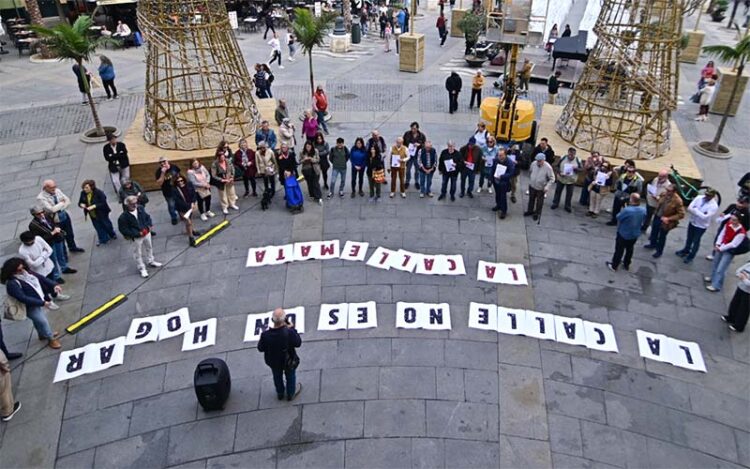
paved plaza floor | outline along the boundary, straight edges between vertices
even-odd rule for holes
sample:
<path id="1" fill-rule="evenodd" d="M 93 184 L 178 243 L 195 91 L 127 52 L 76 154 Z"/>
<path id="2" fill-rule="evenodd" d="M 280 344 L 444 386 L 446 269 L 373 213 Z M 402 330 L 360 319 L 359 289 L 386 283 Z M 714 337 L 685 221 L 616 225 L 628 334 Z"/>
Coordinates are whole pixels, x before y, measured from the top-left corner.
<path id="1" fill-rule="evenodd" d="M 486 193 L 452 202 L 418 198 L 412 186 L 405 200 L 397 197 L 372 204 L 366 197 L 351 199 L 348 195 L 318 204 L 307 202 L 304 214 L 289 216 L 278 196 L 268 211 L 261 212 L 258 199 L 241 199 L 239 212 L 230 213 L 231 226 L 199 248 L 189 248 L 180 226 L 172 226 L 162 197 L 155 191 L 147 208 L 156 223 L 155 254 L 165 265 L 143 282 L 130 256 L 130 245 L 123 239 L 95 248 L 93 228 L 73 209 L 76 237 L 87 253 L 72 255 L 71 265 L 79 270 L 65 285 L 74 298 L 49 317 L 58 331 L 119 293 L 128 293 L 127 301 L 79 333 L 62 337 L 64 351 L 125 335 L 132 319 L 188 307 L 193 321 L 218 317 L 217 344 L 197 351 L 181 352 L 178 339 L 128 347 L 124 365 L 52 385 L 59 352 L 42 347 L 29 322 L 2 322 L 9 349 L 25 353 L 12 372 L 16 396 L 24 408 L 10 423 L 0 425 L 0 468 L 52 467 L 217 468 L 240 467 L 554 467 L 558 468 L 661 467 L 750 467 L 750 347 L 747 334 L 731 334 L 720 320 L 735 286 L 731 282 L 720 295 L 705 291 L 701 277 L 711 269 L 703 258 L 711 240 L 706 235 L 702 255 L 689 267 L 672 254 L 685 241 L 685 222 L 670 235 L 664 257 L 655 261 L 639 242 L 631 272 L 612 273 L 604 266 L 614 247 L 614 230 L 575 203 L 573 214 L 545 209 L 540 225 L 521 215 L 527 201 L 522 189 L 504 221 L 490 210 L 495 200 Z M 102 183 L 113 208 L 117 206 L 99 145 L 83 145 L 77 135 L 90 125 L 88 108 L 81 106 L 69 63 L 35 64 L 6 54 L 0 62 L 0 217 L 0 253 L 4 261 L 18 250 L 17 235 L 27 228 L 28 210 L 46 177 L 76 201 L 84 178 Z M 470 71 L 459 69 L 465 82 L 458 113 L 448 116 L 444 79 L 463 52 L 463 41 L 453 38 L 440 48 L 432 11 L 415 23 L 427 36 L 426 69 L 418 74 L 398 73 L 395 53 L 385 54 L 379 41 L 368 37 L 346 58 L 321 52 L 315 55 L 315 73 L 331 97 L 331 137 L 355 138 L 377 128 L 391 143 L 415 119 L 440 152 L 449 138 L 465 143 L 478 119 L 468 107 Z M 468 275 L 460 277 L 426 276 L 378 269 L 338 259 L 246 269 L 247 248 L 326 239 L 365 241 L 375 246 L 433 254 L 462 254 Z M 468 305 L 472 301 L 533 310 L 613 324 L 620 354 L 468 328 Z M 294 402 L 277 401 L 270 373 L 253 344 L 242 343 L 246 316 L 279 307 L 306 306 L 306 322 L 298 379 L 304 390 Z M 103 122 L 127 128 L 143 104 L 143 52 L 133 49 L 107 52 L 116 66 L 120 101 L 99 101 Z M 730 119 L 723 142 L 735 151 L 731 161 L 695 157 L 707 183 L 720 189 L 729 203 L 737 180 L 750 166 L 746 140 L 750 102 L 746 95 L 738 117 Z M 635 329 L 641 329 L 700 344 L 708 373 L 694 372 L 639 357 Z M 207 356 L 225 359 L 232 374 L 232 393 L 224 411 L 206 413 L 197 404 L 192 384 L 196 363 Z M 379 327 L 365 330 L 316 331 L 320 303 L 376 301 Z M 450 332 L 396 329 L 396 302 L 448 302 L 453 322 Z M 719 118 L 704 124 L 692 121 L 696 106 L 688 102 L 704 59 L 695 65 L 681 65 L 680 105 L 674 117 L 689 144 L 712 137 Z M 287 99 L 295 113 L 307 105 L 307 60 L 302 57 L 276 73 L 273 96 Z M 530 286 L 496 286 L 476 281 L 478 260 L 525 264 Z M 248 65 L 266 59 L 269 50 L 258 33 L 238 36 Z M 706 22 L 707 43 L 730 43 L 733 33 Z M 547 88 L 535 83 L 529 96 L 541 108 Z"/>

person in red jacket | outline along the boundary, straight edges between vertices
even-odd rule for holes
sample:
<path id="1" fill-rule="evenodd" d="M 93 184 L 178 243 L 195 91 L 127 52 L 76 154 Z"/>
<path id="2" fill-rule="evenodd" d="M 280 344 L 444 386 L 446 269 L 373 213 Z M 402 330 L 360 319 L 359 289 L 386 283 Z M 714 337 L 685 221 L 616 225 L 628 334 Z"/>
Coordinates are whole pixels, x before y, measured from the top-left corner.
<path id="1" fill-rule="evenodd" d="M 322 129 L 327 136 L 329 134 L 325 118 L 327 111 L 328 104 L 328 100 L 326 95 L 321 85 L 318 85 L 316 90 L 313 96 L 314 108 L 317 115 L 318 124 Z"/>
<path id="2" fill-rule="evenodd" d="M 443 13 L 443 7 L 444 3 L 441 3 L 441 11 L 436 23 L 436 26 L 438 30 L 440 39 L 441 39 L 440 46 L 443 47 L 445 42 L 448 35 L 447 28 L 447 21 Z"/>

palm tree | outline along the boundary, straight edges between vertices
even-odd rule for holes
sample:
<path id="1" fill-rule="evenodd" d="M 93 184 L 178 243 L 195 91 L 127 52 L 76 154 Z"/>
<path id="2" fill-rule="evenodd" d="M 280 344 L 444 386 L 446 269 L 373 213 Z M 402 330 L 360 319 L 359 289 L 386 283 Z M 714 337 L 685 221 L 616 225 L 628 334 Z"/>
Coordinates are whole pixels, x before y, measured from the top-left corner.
<path id="1" fill-rule="evenodd" d="M 732 103 L 735 101 L 746 62 L 750 59 L 750 36 L 746 36 L 733 47 L 725 45 L 715 45 L 703 47 L 703 51 L 712 57 L 724 62 L 735 62 L 736 77 L 725 109 L 713 140 L 708 149 L 713 152 L 719 152 L 719 143 L 729 116 Z"/>
<path id="2" fill-rule="evenodd" d="M 351 0 L 342 0 L 342 7 L 345 26 L 348 32 L 351 32 L 352 23 L 351 4 Z M 364 0 L 361 0 L 362 6 L 364 6 Z"/>
<path id="3" fill-rule="evenodd" d="M 31 24 L 35 26 L 43 27 L 44 25 L 40 9 L 37 0 L 27 0 L 26 3 L 26 8 L 29 14 L 31 20 Z M 48 49 L 43 42 L 40 46 L 40 51 L 42 58 L 50 58 L 50 54 Z"/>
<path id="4" fill-rule="evenodd" d="M 330 12 L 322 12 L 321 17 L 316 17 L 307 8 L 297 8 L 295 20 L 292 25 L 295 36 L 305 52 L 308 56 L 309 62 L 309 74 L 311 90 L 311 94 L 314 94 L 315 90 L 313 70 L 312 53 L 314 46 L 323 46 L 326 35 L 336 15 Z"/>
<path id="5" fill-rule="evenodd" d="M 33 30 L 41 37 L 43 43 L 58 60 L 63 61 L 67 59 L 73 60 L 77 64 L 81 79 L 83 83 L 96 128 L 96 136 L 105 136 L 94 101 L 91 94 L 89 81 L 85 75 L 85 69 L 82 63 L 90 61 L 97 48 L 107 44 L 120 44 L 119 40 L 103 37 L 93 38 L 89 29 L 92 24 L 92 20 L 88 15 L 79 16 L 72 26 L 65 23 L 59 24 L 52 28 L 48 28 L 40 26 L 32 26 Z"/>

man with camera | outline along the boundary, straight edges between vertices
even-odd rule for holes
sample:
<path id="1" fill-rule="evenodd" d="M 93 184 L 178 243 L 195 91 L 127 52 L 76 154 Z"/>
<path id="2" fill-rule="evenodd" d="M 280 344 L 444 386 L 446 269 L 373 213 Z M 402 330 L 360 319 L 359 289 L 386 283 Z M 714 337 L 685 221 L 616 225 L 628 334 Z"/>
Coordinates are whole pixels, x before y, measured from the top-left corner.
<path id="1" fill-rule="evenodd" d="M 271 319 L 272 326 L 261 334 L 257 347 L 259 351 L 264 353 L 264 361 L 271 369 L 278 399 L 282 401 L 286 395 L 287 401 L 291 401 L 301 392 L 301 385 L 296 384 L 296 369 L 299 363 L 299 359 L 294 348 L 301 347 L 301 338 L 282 308 L 277 308 L 273 311 Z M 286 377 L 286 385 L 283 381 Z"/>
<path id="2" fill-rule="evenodd" d="M 629 270 L 633 253 L 633 249 L 636 242 L 641 233 L 640 228 L 646 216 L 646 209 L 639 204 L 641 199 L 639 193 L 634 193 L 629 196 L 627 206 L 616 215 L 617 224 L 618 223 L 615 247 L 615 251 L 611 261 L 606 262 L 607 267 L 612 271 L 617 271 L 622 260 L 624 270 Z"/>

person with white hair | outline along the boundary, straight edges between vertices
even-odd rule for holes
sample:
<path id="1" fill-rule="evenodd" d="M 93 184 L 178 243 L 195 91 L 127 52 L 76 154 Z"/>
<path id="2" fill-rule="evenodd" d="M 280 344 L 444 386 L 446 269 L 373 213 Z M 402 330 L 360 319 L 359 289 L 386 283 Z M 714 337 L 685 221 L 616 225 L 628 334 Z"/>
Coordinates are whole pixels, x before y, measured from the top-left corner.
<path id="1" fill-rule="evenodd" d="M 543 208 L 544 198 L 554 184 L 556 180 L 553 168 L 546 160 L 545 154 L 540 152 L 535 157 L 535 162 L 531 164 L 529 187 L 529 199 L 527 211 L 524 212 L 524 216 L 532 216 L 535 221 L 539 219 Z"/>
<path id="2" fill-rule="evenodd" d="M 55 180 L 48 179 L 43 182 L 43 186 L 41 192 L 37 195 L 36 199 L 46 213 L 50 214 L 53 220 L 61 229 L 65 234 L 65 241 L 70 252 L 79 253 L 86 252 L 83 248 L 78 247 L 76 243 L 71 219 L 67 211 L 70 201 L 69 197 L 62 192 L 57 186 Z"/>
<path id="3" fill-rule="evenodd" d="M 264 361 L 272 370 L 274 383 L 278 399 L 283 400 L 285 396 L 287 401 L 291 401 L 301 392 L 301 385 L 296 384 L 296 369 L 300 361 L 294 349 L 301 346 L 301 339 L 293 324 L 287 317 L 282 308 L 276 308 L 273 312 L 271 318 L 272 327 L 263 332 L 260 337 L 257 347 L 259 351 L 264 353 Z"/>
<path id="4" fill-rule="evenodd" d="M 133 255 L 142 278 L 147 278 L 149 274 L 146 268 L 146 264 L 151 267 L 157 268 L 163 265 L 156 261 L 153 255 L 151 232 L 152 221 L 150 216 L 145 210 L 143 206 L 138 205 L 138 198 L 135 196 L 127 196 L 124 201 L 125 209 L 118 219 L 118 229 L 125 239 L 130 240 L 133 244 Z M 143 259 L 144 255 L 146 259 L 145 264 Z"/>

